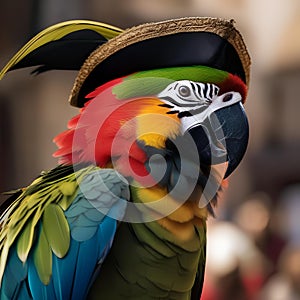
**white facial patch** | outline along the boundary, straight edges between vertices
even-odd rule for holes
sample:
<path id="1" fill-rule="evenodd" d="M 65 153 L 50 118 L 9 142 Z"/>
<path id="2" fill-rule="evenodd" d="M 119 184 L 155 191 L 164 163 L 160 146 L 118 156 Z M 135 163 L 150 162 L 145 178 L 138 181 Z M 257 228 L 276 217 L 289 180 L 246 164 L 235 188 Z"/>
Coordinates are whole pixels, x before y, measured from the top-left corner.
<path id="1" fill-rule="evenodd" d="M 222 131 L 222 124 L 219 123 L 215 115 L 213 119 L 212 114 L 221 109 L 232 105 L 241 101 L 242 97 L 240 93 L 231 91 L 218 96 L 219 88 L 215 84 L 194 82 L 187 80 L 179 80 L 181 81 L 176 81 L 166 87 L 158 96 L 170 109 L 170 113 L 177 113 L 178 117 L 180 118 L 182 127 L 181 128 L 182 134 L 194 127 L 202 126 L 209 140 L 212 153 L 215 157 L 222 157 L 226 155 L 226 151 L 225 138 L 223 134 L 219 134 L 218 138 L 215 131 Z M 215 128 L 212 130 L 209 128 Z"/>

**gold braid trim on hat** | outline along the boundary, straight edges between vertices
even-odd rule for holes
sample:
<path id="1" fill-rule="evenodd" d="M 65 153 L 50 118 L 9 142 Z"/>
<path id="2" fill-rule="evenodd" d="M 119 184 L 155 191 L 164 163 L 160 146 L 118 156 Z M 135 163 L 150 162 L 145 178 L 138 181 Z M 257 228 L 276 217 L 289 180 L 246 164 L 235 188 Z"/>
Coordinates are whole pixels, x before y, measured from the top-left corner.
<path id="1" fill-rule="evenodd" d="M 116 52 L 132 44 L 149 39 L 178 33 L 189 32 L 209 32 L 214 33 L 227 40 L 234 47 L 238 54 L 244 70 L 246 78 L 246 84 L 249 85 L 250 69 L 251 61 L 246 46 L 240 33 L 234 26 L 234 20 L 226 20 L 217 18 L 201 17 L 188 17 L 190 18 L 185 18 L 163 21 L 155 23 L 148 23 L 136 26 L 128 29 L 99 47 L 91 53 L 82 66 L 74 83 L 69 100 L 72 105 L 76 106 L 79 92 L 85 80 L 97 65 Z"/>

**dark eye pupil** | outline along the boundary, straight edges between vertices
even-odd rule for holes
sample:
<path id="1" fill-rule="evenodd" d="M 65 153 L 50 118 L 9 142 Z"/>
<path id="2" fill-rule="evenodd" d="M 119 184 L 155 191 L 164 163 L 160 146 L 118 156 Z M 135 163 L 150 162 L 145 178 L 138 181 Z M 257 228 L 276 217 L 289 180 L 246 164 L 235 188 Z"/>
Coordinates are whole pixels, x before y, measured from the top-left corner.
<path id="1" fill-rule="evenodd" d="M 183 86 L 179 88 L 179 94 L 184 97 L 190 96 L 190 89 L 188 87 L 184 86 Z"/>

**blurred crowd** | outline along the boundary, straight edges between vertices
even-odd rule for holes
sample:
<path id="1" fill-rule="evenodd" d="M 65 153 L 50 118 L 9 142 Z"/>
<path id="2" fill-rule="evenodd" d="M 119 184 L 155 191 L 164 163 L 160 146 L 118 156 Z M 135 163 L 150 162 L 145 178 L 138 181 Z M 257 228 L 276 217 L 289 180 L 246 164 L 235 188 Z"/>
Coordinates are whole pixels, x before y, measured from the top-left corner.
<path id="1" fill-rule="evenodd" d="M 300 185 L 290 186 L 283 192 L 279 202 L 275 204 L 267 194 L 260 192 L 253 194 L 243 201 L 231 214 L 231 219 L 226 220 L 210 219 L 208 226 L 207 267 L 202 300 L 293 300 L 300 299 L 300 219 L 299 215 L 300 207 Z"/>

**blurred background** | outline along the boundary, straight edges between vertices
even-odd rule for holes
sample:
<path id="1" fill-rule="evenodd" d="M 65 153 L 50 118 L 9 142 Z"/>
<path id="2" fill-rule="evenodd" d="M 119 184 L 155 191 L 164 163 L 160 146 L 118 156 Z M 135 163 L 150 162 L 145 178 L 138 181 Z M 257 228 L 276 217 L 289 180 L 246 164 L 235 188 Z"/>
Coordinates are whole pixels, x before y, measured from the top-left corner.
<path id="1" fill-rule="evenodd" d="M 204 290 L 202 300 L 266 299 L 287 300 L 300 299 L 300 98 L 300 0 L 275 1 L 271 0 L 125 0 L 23 0 L 7 1 L 1 0 L 0 5 L 0 67 L 4 66 L 16 51 L 35 34 L 46 27 L 58 22 L 71 19 L 87 19 L 105 22 L 124 28 L 145 22 L 187 16 L 211 16 L 235 19 L 238 29 L 242 32 L 252 58 L 252 71 L 249 95 L 245 107 L 249 118 L 251 134 L 249 147 L 243 162 L 229 181 L 229 188 L 225 191 L 216 211 L 216 218 L 209 220 L 208 233 L 208 258 Z M 77 109 L 70 107 L 67 101 L 76 73 L 51 71 L 36 77 L 29 76 L 30 70 L 19 70 L 7 75 L 0 83 L 0 191 L 10 190 L 27 184 L 42 170 L 55 166 L 56 160 L 51 157 L 56 148 L 51 139 L 65 129 L 68 119 L 77 113 Z"/>

